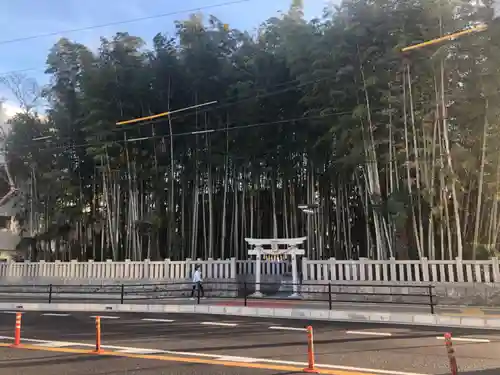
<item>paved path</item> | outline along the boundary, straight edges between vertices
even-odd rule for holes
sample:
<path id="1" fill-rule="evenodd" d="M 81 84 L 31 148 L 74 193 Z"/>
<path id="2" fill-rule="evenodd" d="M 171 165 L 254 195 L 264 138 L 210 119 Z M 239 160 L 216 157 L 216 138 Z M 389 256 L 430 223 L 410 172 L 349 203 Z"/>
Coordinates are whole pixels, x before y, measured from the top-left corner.
<path id="1" fill-rule="evenodd" d="M 23 345 L 37 345 L 35 350 L 7 348 L 13 337 L 14 313 L 0 311 L 0 363 L 2 374 L 45 375 L 70 372 L 74 375 L 116 375 L 124 373 L 143 375 L 164 374 L 183 374 L 280 375 L 296 373 L 303 367 L 306 360 L 306 335 L 303 330 L 309 323 L 314 327 L 316 359 L 324 373 L 343 375 L 449 375 L 446 353 L 442 336 L 448 329 L 351 323 L 315 322 L 296 320 L 259 319 L 227 316 L 172 314 L 142 314 L 108 313 L 102 315 L 102 338 L 104 350 L 114 352 L 112 357 L 104 357 L 89 353 L 95 342 L 95 323 L 90 313 L 53 313 L 23 312 L 22 329 Z M 500 331 L 487 331 L 464 329 L 451 329 L 461 375 L 500 375 Z"/>
<path id="2" fill-rule="evenodd" d="M 332 309 L 337 310 L 397 312 L 410 313 L 431 313 L 430 306 L 423 305 L 364 303 L 355 302 L 343 303 L 333 302 Z M 252 307 L 290 308 L 307 309 L 328 309 L 329 305 L 327 301 L 310 301 L 283 299 L 259 298 L 261 299 L 247 299 L 247 306 Z M 484 316 L 500 318 L 500 307 L 478 307 L 456 306 L 435 306 L 435 313 L 443 315 L 458 316 Z M 120 303 L 120 297 L 112 298 L 98 298 L 103 296 L 88 295 L 87 297 L 75 294 L 73 298 L 62 298 L 55 295 L 52 299 L 52 303 L 92 303 L 113 304 Z M 124 301 L 125 304 L 165 304 L 186 305 L 197 304 L 197 299 L 193 300 L 185 298 L 165 298 L 161 299 L 143 298 L 129 299 Z M 0 302 L 25 303 L 48 303 L 48 299 L 35 295 L 28 296 L 24 295 L 4 295 L 0 294 Z M 205 305 L 226 306 L 244 306 L 244 300 L 232 298 L 208 298 L 200 300 L 200 303 Z"/>

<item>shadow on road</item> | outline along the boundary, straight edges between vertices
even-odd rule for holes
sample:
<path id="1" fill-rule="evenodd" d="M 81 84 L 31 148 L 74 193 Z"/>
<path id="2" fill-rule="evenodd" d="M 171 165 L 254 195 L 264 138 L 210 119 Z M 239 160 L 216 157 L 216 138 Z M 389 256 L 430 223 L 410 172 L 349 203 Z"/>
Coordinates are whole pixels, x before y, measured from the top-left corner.
<path id="1" fill-rule="evenodd" d="M 459 369 L 458 373 L 461 375 L 499 375 L 500 373 L 500 367 L 499 367 L 495 369 L 479 370 L 472 370 L 466 371 Z M 446 372 L 444 373 L 438 375 L 450 375 L 450 372 Z"/>
<path id="2" fill-rule="evenodd" d="M 26 358 L 18 359 L 0 360 L 0 367 L 3 369 L 24 368 L 40 366 L 53 365 L 68 364 L 81 362 L 86 361 L 100 361 L 105 360 L 111 358 L 110 356 L 96 355 L 83 355 L 79 354 L 75 355 L 54 355 L 49 357 L 43 358 Z"/>

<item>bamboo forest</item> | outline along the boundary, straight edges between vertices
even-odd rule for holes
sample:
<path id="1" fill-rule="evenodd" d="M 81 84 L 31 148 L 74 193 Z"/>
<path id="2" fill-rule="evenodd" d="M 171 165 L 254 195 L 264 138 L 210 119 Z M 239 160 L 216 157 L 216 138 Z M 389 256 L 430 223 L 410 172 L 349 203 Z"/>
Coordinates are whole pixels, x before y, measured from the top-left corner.
<path id="1" fill-rule="evenodd" d="M 347 0 L 325 9 L 321 18 L 305 19 L 302 2 L 294 0 L 284 12 L 262 22 L 254 31 L 239 30 L 209 14 L 197 13 L 175 23 L 175 34 L 167 35 L 158 23 L 158 33 L 151 42 L 125 32 L 101 38 L 99 47 L 91 48 L 63 37 L 48 52 L 45 71 L 51 83 L 38 89 L 22 74 L 2 76 L 0 82 L 11 88 L 23 109 L 9 120 L 11 130 L 5 137 L 5 156 L 19 194 L 17 219 L 25 236 L 36 242 L 31 260 L 121 260 L 247 257 L 245 238 L 276 238 L 307 237 L 307 258 L 357 259 L 363 257 L 374 259 L 486 259 L 497 254 L 500 228 L 500 25 L 494 17 L 491 1 L 435 0 Z M 479 24 L 489 25 L 487 30 L 403 54 L 400 49 Z M 116 124 L 121 121 L 168 112 L 166 116 L 135 123 Z M 37 110 L 40 99 L 47 105 L 44 111 Z"/>

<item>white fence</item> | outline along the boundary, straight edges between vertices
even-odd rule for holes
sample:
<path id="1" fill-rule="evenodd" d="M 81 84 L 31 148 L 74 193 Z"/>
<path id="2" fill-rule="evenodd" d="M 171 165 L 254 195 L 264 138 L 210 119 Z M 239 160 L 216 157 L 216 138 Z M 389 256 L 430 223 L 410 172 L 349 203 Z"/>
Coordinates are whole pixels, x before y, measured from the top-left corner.
<path id="1" fill-rule="evenodd" d="M 340 261 L 333 258 L 326 260 L 310 260 L 303 258 L 301 268 L 303 281 L 365 282 L 370 283 L 380 282 L 471 283 L 500 282 L 500 270 L 498 258 L 485 261 L 465 261 L 458 259 L 451 261 L 438 261 L 423 259 L 416 261 L 397 261 L 393 259 L 382 261 L 363 259 L 356 261 Z M 130 261 L 116 262 L 111 261 L 101 262 L 80 262 L 76 261 L 66 262 L 48 262 L 0 263 L 0 278 L 38 278 L 95 279 L 189 279 L 195 265 L 200 265 L 204 278 L 227 279 L 234 279 L 239 275 L 255 275 L 255 260 L 237 260 L 233 258 L 225 260 L 200 260 L 172 261 L 168 259 L 164 261 L 150 261 L 134 262 Z M 290 270 L 290 263 L 282 261 L 262 261 L 261 275 L 281 275 Z"/>
<path id="2" fill-rule="evenodd" d="M 303 280 L 347 282 L 351 281 L 368 282 L 398 282 L 417 283 L 421 282 L 432 283 L 481 283 L 500 282 L 499 259 L 495 258 L 485 261 L 466 261 L 457 258 L 453 261 L 429 260 L 425 258 L 414 261 L 397 261 L 393 259 L 385 261 L 379 261 L 364 259 L 357 261 L 341 261 L 331 258 L 332 259 L 319 261 L 303 260 Z"/>

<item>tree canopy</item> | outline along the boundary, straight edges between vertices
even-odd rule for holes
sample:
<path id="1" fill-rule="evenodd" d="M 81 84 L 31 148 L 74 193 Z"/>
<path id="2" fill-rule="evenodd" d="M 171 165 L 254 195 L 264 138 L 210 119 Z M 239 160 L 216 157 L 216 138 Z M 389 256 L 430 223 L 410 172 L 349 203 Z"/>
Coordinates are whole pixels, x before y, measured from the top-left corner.
<path id="1" fill-rule="evenodd" d="M 177 23 L 175 35 L 156 34 L 150 49 L 141 38 L 122 32 L 102 40 L 97 52 L 63 37 L 48 53 L 46 74 L 50 75 L 50 84 L 40 92 L 50 107 L 44 117 L 34 113 L 31 97 L 24 98 L 24 110 L 11 120 L 12 130 L 6 142 L 8 161 L 17 184 L 24 193 L 19 216 L 22 227 L 39 241 L 31 259 L 115 259 L 246 258 L 245 237 L 265 238 L 308 236 L 308 258 L 355 259 L 359 257 L 413 259 L 483 258 L 495 255 L 500 229 L 500 122 L 500 27 L 493 19 L 491 1 L 478 6 L 462 0 L 344 0 L 341 5 L 327 9 L 321 18 L 305 21 L 301 1 L 293 1 L 288 11 L 263 23 L 255 35 L 228 27 L 223 20 L 198 14 Z M 490 25 L 486 31 L 402 55 L 401 47 L 431 39 L 481 23 Z M 165 112 L 174 113 L 149 121 L 117 126 L 118 121 Z M 176 110 L 214 101 L 218 103 L 180 112 Z M 299 205 L 315 204 L 314 209 L 303 212 Z"/>

